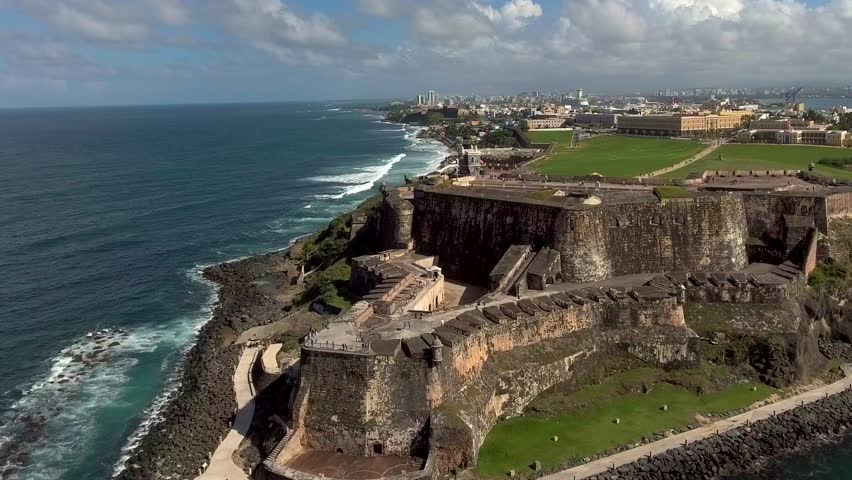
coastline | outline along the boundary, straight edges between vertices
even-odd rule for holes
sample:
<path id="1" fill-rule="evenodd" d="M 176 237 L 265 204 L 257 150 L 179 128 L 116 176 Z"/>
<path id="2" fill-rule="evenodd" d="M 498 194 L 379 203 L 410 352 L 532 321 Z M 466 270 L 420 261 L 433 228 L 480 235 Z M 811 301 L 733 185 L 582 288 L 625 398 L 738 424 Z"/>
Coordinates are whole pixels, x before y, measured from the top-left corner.
<path id="1" fill-rule="evenodd" d="M 204 270 L 204 277 L 218 285 L 218 297 L 211 319 L 200 329 L 195 343 L 186 355 L 178 388 L 161 412 L 160 419 L 153 423 L 129 456 L 124 469 L 114 478 L 123 479 L 146 479 L 159 476 L 177 475 L 193 477 L 207 460 L 208 453 L 214 450 L 233 419 L 236 406 L 233 390 L 232 373 L 242 347 L 232 341 L 249 328 L 278 321 L 294 308 L 293 304 L 280 303 L 264 294 L 255 281 L 274 272 L 280 281 L 289 282 L 288 272 L 297 272 L 290 256 L 293 247 L 283 250 L 279 250 L 209 267 Z"/>
<path id="2" fill-rule="evenodd" d="M 153 418 L 147 417 L 129 440 L 113 477 L 120 480 L 138 480 L 171 475 L 194 478 L 207 462 L 209 453 L 215 450 L 220 440 L 226 434 L 235 415 L 236 403 L 233 390 L 232 373 L 238 362 L 242 345 L 235 342 L 241 334 L 252 328 L 280 321 L 308 304 L 294 300 L 284 302 L 272 295 L 259 283 L 277 282 L 280 288 L 298 297 L 291 285 L 299 275 L 299 264 L 293 257 L 298 255 L 303 241 L 315 232 L 291 239 L 289 246 L 204 267 L 202 274 L 204 281 L 217 285 L 210 319 L 200 327 L 194 343 L 187 349 L 170 385 L 159 397 L 160 408 L 146 409 L 147 414 L 156 413 Z M 444 143 L 437 139 L 417 137 L 422 127 L 406 125 L 401 130 L 410 150 L 422 143 L 447 148 Z M 449 152 L 435 150 L 440 159 L 423 166 L 422 175 L 432 170 Z M 378 183 L 388 174 L 389 170 L 372 183 Z M 353 211 L 349 209 L 339 214 L 343 215 Z M 407 133 L 409 127 L 416 130 Z"/>

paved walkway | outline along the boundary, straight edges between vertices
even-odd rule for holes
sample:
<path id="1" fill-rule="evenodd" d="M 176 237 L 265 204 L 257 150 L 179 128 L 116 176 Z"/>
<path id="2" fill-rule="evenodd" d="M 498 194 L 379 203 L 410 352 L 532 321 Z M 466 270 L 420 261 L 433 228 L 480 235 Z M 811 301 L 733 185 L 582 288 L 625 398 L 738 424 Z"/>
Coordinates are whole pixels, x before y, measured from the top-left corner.
<path id="1" fill-rule="evenodd" d="M 238 412 L 231 430 L 213 454 L 211 462 L 207 469 L 197 480 L 248 480 L 248 475 L 233 462 L 233 455 L 246 435 L 251 425 L 254 412 L 254 398 L 256 393 L 251 378 L 252 367 L 258 356 L 259 347 L 249 347 L 244 350 L 237 366 L 234 376 L 234 386 L 238 408 Z"/>
<path id="2" fill-rule="evenodd" d="M 508 190 L 516 190 L 533 192 L 538 190 L 558 188 L 583 188 L 592 193 L 599 190 L 651 191 L 655 187 L 650 185 L 635 184 L 601 183 L 598 189 L 596 182 L 591 180 L 579 181 L 572 181 L 524 182 L 516 180 L 504 180 L 484 178 L 479 178 L 471 182 L 471 186 L 490 187 L 496 187 Z"/>
<path id="3" fill-rule="evenodd" d="M 829 385 L 822 387 L 770 404 L 749 411 L 742 414 L 715 422 L 686 432 L 628 450 L 550 475 L 543 477 L 544 480 L 577 480 L 603 473 L 610 469 L 631 463 L 644 457 L 659 455 L 668 450 L 680 447 L 686 443 L 690 443 L 752 423 L 815 401 L 848 389 L 852 386 L 852 379 L 850 365 L 844 365 L 843 370 L 847 376 L 843 379 Z"/>
<path id="4" fill-rule="evenodd" d="M 262 366 L 265 373 L 270 375 L 281 374 L 281 368 L 278 363 L 277 356 L 283 345 L 284 344 L 278 343 L 270 345 L 264 350 L 261 358 L 262 360 Z"/>
<path id="5" fill-rule="evenodd" d="M 713 141 L 709 146 L 698 153 L 688 158 L 673 165 L 644 174 L 638 176 L 635 178 L 649 178 L 665 174 L 682 168 L 706 156 L 723 144 L 727 143 L 726 139 L 718 141 Z"/>

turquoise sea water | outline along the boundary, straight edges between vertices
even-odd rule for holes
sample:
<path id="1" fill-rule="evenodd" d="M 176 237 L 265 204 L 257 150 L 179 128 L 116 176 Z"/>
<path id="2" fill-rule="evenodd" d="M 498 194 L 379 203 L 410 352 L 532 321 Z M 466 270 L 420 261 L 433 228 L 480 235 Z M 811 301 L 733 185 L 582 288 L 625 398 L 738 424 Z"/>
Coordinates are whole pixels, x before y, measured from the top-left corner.
<path id="1" fill-rule="evenodd" d="M 129 445 L 144 431 L 170 389 L 181 355 L 190 345 L 198 328 L 209 318 L 216 291 L 199 276 L 203 266 L 287 246 L 294 238 L 311 232 L 373 193 L 380 180 L 400 184 L 403 175 L 423 174 L 438 163 L 446 150 L 442 146 L 416 140 L 415 129 L 382 122 L 376 113 L 351 111 L 324 104 L 251 105 L 28 110 L 0 110 L 0 403 L 0 478 L 88 480 L 111 477 Z"/>

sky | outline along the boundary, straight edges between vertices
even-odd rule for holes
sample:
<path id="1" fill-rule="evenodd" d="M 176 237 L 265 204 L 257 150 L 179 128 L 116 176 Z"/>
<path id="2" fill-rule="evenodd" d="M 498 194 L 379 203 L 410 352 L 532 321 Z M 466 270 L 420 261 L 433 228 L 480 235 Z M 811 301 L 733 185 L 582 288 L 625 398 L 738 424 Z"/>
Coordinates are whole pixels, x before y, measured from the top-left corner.
<path id="1" fill-rule="evenodd" d="M 0 0 L 0 108 L 32 106 L 160 104 L 176 103 L 411 98 L 430 89 L 443 94 L 511 94 L 520 92 L 583 89 L 589 93 L 620 93 L 678 87 L 852 84 L 852 0 Z"/>

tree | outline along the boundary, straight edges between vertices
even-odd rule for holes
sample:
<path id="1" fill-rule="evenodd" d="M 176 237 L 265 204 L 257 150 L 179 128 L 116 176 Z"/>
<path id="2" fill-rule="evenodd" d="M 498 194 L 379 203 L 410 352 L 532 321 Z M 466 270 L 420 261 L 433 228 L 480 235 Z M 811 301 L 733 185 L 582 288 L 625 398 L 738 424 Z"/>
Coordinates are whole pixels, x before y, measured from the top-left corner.
<path id="1" fill-rule="evenodd" d="M 444 118 L 443 114 L 439 112 L 429 112 L 426 117 L 425 122 L 428 125 L 437 125 L 443 122 Z"/>
<path id="2" fill-rule="evenodd" d="M 482 140 L 483 145 L 489 147 L 502 147 L 506 148 L 511 147 L 518 147 L 519 144 L 512 131 L 504 129 L 494 130 L 485 135 Z"/>
<path id="3" fill-rule="evenodd" d="M 805 120 L 809 120 L 813 121 L 817 123 L 822 123 L 826 120 L 824 116 L 818 112 L 812 109 L 808 109 L 804 116 Z"/>
<path id="4" fill-rule="evenodd" d="M 848 130 L 846 131 L 852 130 L 852 112 L 840 114 L 839 120 L 837 124 L 840 130 Z"/>

